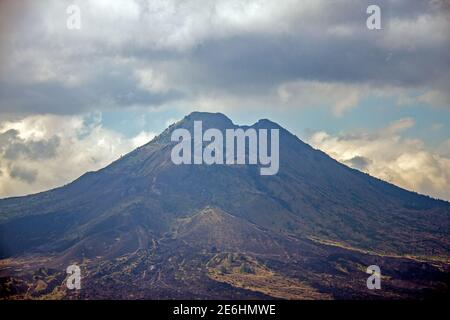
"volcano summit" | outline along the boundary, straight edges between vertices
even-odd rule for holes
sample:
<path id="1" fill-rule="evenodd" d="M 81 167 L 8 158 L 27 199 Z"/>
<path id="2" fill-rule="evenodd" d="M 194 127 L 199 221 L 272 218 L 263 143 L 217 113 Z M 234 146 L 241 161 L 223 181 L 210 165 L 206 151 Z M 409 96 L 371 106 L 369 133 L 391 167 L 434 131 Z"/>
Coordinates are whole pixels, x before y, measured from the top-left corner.
<path id="1" fill-rule="evenodd" d="M 194 121 L 194 125 L 193 142 L 191 133 L 187 129 L 179 128 L 173 131 L 171 137 L 171 141 L 180 141 L 177 145 L 173 147 L 171 154 L 171 159 L 174 164 L 225 164 L 229 165 L 236 164 L 245 164 L 248 157 L 248 164 L 260 164 L 269 166 L 260 169 L 261 175 L 273 175 L 277 173 L 279 169 L 279 129 L 270 129 L 270 149 L 267 142 L 268 134 L 267 129 L 260 129 L 257 131 L 253 128 L 249 128 L 245 130 L 241 128 L 233 129 L 226 129 L 225 134 L 226 140 L 224 149 L 224 136 L 220 130 L 214 128 L 210 128 L 202 133 L 202 121 Z M 193 160 L 191 159 L 192 149 L 192 144 L 194 145 Z M 203 142 L 211 142 L 206 146 L 203 150 Z M 268 155 L 269 150 L 272 155 Z"/>
<path id="2" fill-rule="evenodd" d="M 261 120 L 251 126 L 239 127 L 222 114 L 194 112 L 168 128 L 148 143 L 98 171 L 85 174 L 68 185 L 34 195 L 0 200 L 0 298 L 107 299 L 165 298 L 182 299 L 231 299 L 252 298 L 311 299 L 418 298 L 448 294 L 450 274 L 450 204 L 405 190 L 343 165 L 322 152 L 314 149 L 278 125 L 268 120 Z M 193 132 L 195 121 L 202 121 L 204 131 L 213 128 L 225 133 L 227 129 L 279 130 L 279 172 L 275 175 L 260 175 L 258 166 L 241 164 L 230 165 L 176 165 L 171 160 L 171 153 L 176 144 L 171 138 L 174 130 L 183 129 Z M 68 290 L 64 284 L 66 267 L 73 264 L 80 266 L 83 282 L 81 290 Z M 382 276 L 381 290 L 368 290 L 366 268 L 372 265 L 380 266 Z"/>

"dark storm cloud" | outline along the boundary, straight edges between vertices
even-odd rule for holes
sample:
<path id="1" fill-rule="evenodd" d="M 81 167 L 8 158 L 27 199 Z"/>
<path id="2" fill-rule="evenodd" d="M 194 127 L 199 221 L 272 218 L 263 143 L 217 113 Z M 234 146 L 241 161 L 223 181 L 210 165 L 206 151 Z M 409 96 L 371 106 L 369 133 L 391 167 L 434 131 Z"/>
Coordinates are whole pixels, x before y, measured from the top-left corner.
<path id="1" fill-rule="evenodd" d="M 46 159 L 54 157 L 60 144 L 60 139 L 56 136 L 46 140 L 42 140 L 32 141 L 33 140 L 25 141 L 18 136 L 18 131 L 12 129 L 0 134 L 0 155 L 3 159 L 12 160 L 16 160 L 21 157 L 27 159 Z"/>
<path id="2" fill-rule="evenodd" d="M 31 170 L 17 166 L 13 166 L 10 171 L 10 177 L 14 179 L 20 180 L 29 183 L 33 183 L 36 179 L 37 175 L 37 171 L 35 170 Z"/>
<path id="3" fill-rule="evenodd" d="M 441 7 L 437 4 L 432 6 L 426 1 L 379 1 L 381 8 L 387 10 L 386 17 L 382 16 L 385 30 L 369 31 L 365 25 L 367 1 L 342 1 L 333 4 L 315 17 L 310 18 L 305 21 L 296 21 L 292 23 L 292 32 L 288 34 L 275 34 L 269 33 L 237 35 L 226 39 L 214 39 L 204 42 L 195 48 L 190 56 L 192 64 L 190 76 L 194 76 L 197 84 L 225 87 L 233 91 L 252 90 L 266 90 L 280 83 L 299 79 L 306 80 L 316 80 L 325 82 L 366 83 L 378 85 L 390 85 L 410 87 L 445 84 L 449 82 L 450 58 L 450 40 L 429 44 L 419 43 L 428 40 L 419 38 L 405 47 L 393 48 L 383 45 L 387 33 L 393 32 L 392 28 L 399 28 L 390 21 L 402 18 L 413 21 L 421 14 L 437 15 Z M 335 34 L 331 31 L 334 25 L 342 26 L 350 33 L 346 35 Z M 409 33 L 420 33 L 420 25 L 411 24 Z M 433 31 L 445 33 L 449 31 L 443 29 Z"/>
<path id="4" fill-rule="evenodd" d="M 76 114 L 87 110 L 135 106 L 155 107 L 177 101 L 194 101 L 198 95 L 219 92 L 239 98 L 248 95 L 264 95 L 286 82 L 299 80 L 425 89 L 436 89 L 443 93 L 449 81 L 450 41 L 445 35 L 448 31 L 448 3 L 444 1 L 376 1 L 382 10 L 382 31 L 369 31 L 366 27 L 366 9 L 371 1 L 318 1 L 313 4 L 283 2 L 260 12 L 261 19 L 246 14 L 245 6 L 239 10 L 220 10 L 226 1 L 207 3 L 192 0 L 183 2 L 167 1 L 160 8 L 157 1 L 124 2 L 124 7 L 113 10 L 94 11 L 92 4 L 81 6 L 86 24 L 78 33 L 65 30 L 65 6 L 59 2 L 49 2 L 54 8 L 35 5 L 30 7 L 26 21 L 20 24 L 12 40 L 8 40 L 2 51 L 0 74 L 0 112 Z M 164 76 L 166 89 L 153 91 L 141 87 L 135 71 L 148 68 Z M 48 21 L 49 28 L 41 22 L 55 19 L 56 28 Z M 262 3 L 269 8 L 272 2 Z"/>
<path id="5" fill-rule="evenodd" d="M 371 37 L 356 39 L 343 39 L 325 38 L 321 40 L 295 37 L 275 38 L 249 36 L 207 43 L 196 50 L 192 56 L 193 63 L 191 76 L 195 75 L 195 81 L 203 81 L 205 85 L 226 86 L 238 91 L 242 86 L 250 88 L 256 86 L 269 87 L 275 84 L 296 79 L 345 82 L 349 83 L 362 82 L 411 86 L 423 85 L 447 77 L 442 67 L 450 62 L 447 56 L 441 53 L 450 50 L 450 46 L 443 47 L 434 51 L 423 50 L 417 51 L 404 51 L 393 54 L 375 46 L 371 41 Z M 309 46 L 313 41 L 314 47 Z"/>
<path id="6" fill-rule="evenodd" d="M 75 86 L 68 86 L 60 82 L 54 81 L 21 84 L 5 82 L 8 80 L 0 81 L 0 109 L 2 112 L 19 113 L 27 113 L 29 112 L 37 114 L 47 113 L 58 114 L 75 114 L 97 108 L 105 109 L 110 108 L 136 106 L 134 105 L 156 106 L 180 97 L 181 93 L 174 90 L 163 93 L 153 93 L 140 89 L 135 80 L 127 73 L 118 73 L 105 72 L 96 75 L 94 78 Z"/>
<path id="7" fill-rule="evenodd" d="M 49 82 L 29 84 L 13 84 L 2 81 L 0 84 L 0 108 L 3 112 L 16 113 L 30 113 L 40 114 L 44 113 L 65 114 L 75 114 L 87 109 L 89 104 L 94 101 L 90 90 L 78 90 L 71 88 L 64 87 L 61 83 L 53 82 Z"/>

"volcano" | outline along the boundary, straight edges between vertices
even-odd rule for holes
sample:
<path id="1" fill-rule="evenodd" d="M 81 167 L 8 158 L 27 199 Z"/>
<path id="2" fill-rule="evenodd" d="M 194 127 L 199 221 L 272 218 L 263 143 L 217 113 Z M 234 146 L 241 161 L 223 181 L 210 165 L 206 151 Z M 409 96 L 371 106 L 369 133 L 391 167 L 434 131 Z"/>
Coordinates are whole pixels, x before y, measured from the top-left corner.
<path id="1" fill-rule="evenodd" d="M 68 185 L 34 195 L 0 200 L 0 298 L 7 299 L 277 299 L 378 299 L 425 298 L 448 294 L 450 279 L 450 203 L 408 191 L 341 164 L 322 152 L 313 148 L 274 122 L 261 120 L 251 126 L 237 126 L 223 114 L 194 112 L 172 125 L 147 144 L 122 157 L 103 169 L 85 174 Z M 195 121 L 202 121 L 204 129 L 279 129 L 279 172 L 275 175 L 260 175 L 258 165 L 175 165 L 171 160 L 171 151 L 176 143 L 171 141 L 171 132 L 182 127 L 192 132 Z M 82 274 L 82 289 L 70 291 L 65 285 L 66 267 L 72 264 L 80 266 Z M 367 266 L 380 266 L 382 290 L 367 289 Z"/>

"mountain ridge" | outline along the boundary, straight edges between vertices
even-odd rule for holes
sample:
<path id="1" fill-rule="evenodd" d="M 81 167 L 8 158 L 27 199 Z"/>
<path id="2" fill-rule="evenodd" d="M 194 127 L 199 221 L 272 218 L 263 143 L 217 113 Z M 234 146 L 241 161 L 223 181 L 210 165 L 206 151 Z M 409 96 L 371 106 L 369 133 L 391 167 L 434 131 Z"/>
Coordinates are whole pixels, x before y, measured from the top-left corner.
<path id="1" fill-rule="evenodd" d="M 178 297 L 179 275 L 204 279 L 196 287 L 201 297 L 208 297 L 206 286 L 216 286 L 219 278 L 232 286 L 238 284 L 240 265 L 248 265 L 259 272 L 303 279 L 315 290 L 338 297 L 353 297 L 359 294 L 384 297 L 382 293 L 366 292 L 362 288 L 350 290 L 342 280 L 353 282 L 364 275 L 360 263 L 384 263 L 388 274 L 404 277 L 404 286 L 412 287 L 420 285 L 404 273 L 409 268 L 427 269 L 422 286 L 434 290 L 433 281 L 444 281 L 447 270 L 450 250 L 450 204 L 408 191 L 348 167 L 306 144 L 297 137 L 270 120 L 260 120 L 249 126 L 236 126 L 226 115 L 195 112 L 169 127 L 149 142 L 99 170 L 87 173 L 65 186 L 31 196 L 0 200 L 0 262 L 18 258 L 31 259 L 36 256 L 53 257 L 52 268 L 76 261 L 85 265 L 91 273 L 88 278 L 92 286 L 85 294 L 87 298 L 98 297 L 97 285 L 105 285 L 109 268 L 123 268 L 131 288 L 120 286 L 126 291 L 140 286 L 136 277 L 145 277 L 157 270 L 159 275 L 148 279 L 150 288 L 141 288 L 143 297 Z M 256 165 L 173 165 L 169 155 L 175 143 L 169 140 L 172 131 L 182 127 L 192 131 L 193 121 L 203 121 L 204 128 L 217 127 L 222 130 L 229 128 L 280 128 L 280 170 L 276 176 L 261 176 Z M 332 285 L 343 289 L 343 295 L 324 285 L 317 272 L 332 275 Z M 419 296 L 423 295 L 404 289 L 391 282 L 393 293 L 406 296 Z M 214 263 L 216 270 L 206 268 L 209 259 L 231 253 L 233 262 L 221 258 Z M 241 288 L 227 289 L 220 287 L 224 295 L 251 295 Z M 185 274 L 185 267 L 172 261 L 188 263 L 191 274 Z M 231 270 L 231 275 L 220 276 L 220 269 Z M 342 268 L 350 268 L 354 274 L 340 273 Z M 115 282 L 121 283 L 123 276 L 114 275 Z M 407 257 L 422 257 L 424 262 Z M 172 283 L 169 290 L 162 283 Z M 267 296 L 266 287 L 260 290 Z M 298 275 L 299 270 L 308 276 Z M 13 273 L 4 276 L 18 277 Z M 276 295 L 281 295 L 277 286 Z"/>
<path id="2" fill-rule="evenodd" d="M 195 119 L 197 121 L 203 121 L 202 119 L 208 120 L 205 116 L 212 115 L 217 116 L 226 120 L 232 126 L 229 128 L 250 128 L 259 127 L 261 123 L 270 125 L 261 126 L 266 129 L 280 129 L 288 133 L 294 137 L 300 142 L 315 151 L 321 152 L 326 156 L 349 169 L 356 171 L 369 176 L 374 179 L 378 180 L 408 192 L 447 204 L 450 204 L 450 202 L 444 199 L 436 198 L 426 194 L 422 194 L 413 190 L 409 190 L 398 186 L 393 183 L 386 181 L 354 168 L 351 167 L 333 158 L 326 153 L 319 149 L 314 148 L 278 124 L 266 118 L 260 119 L 251 125 L 236 125 L 225 115 L 219 112 L 215 113 L 195 111 L 187 115 L 183 119 L 172 124 L 161 133 L 142 146 L 138 147 L 110 163 L 104 167 L 97 170 L 85 172 L 79 177 L 72 181 L 60 186 L 51 189 L 45 190 L 35 193 L 20 196 L 16 196 L 1 198 L 0 201 L 15 199 L 39 195 L 45 193 L 57 190 L 71 184 L 84 177 L 104 170 L 120 160 L 152 143 L 159 142 L 159 138 L 166 133 L 170 133 L 175 129 L 179 127 L 187 128 L 184 126 L 179 126 L 187 119 Z M 210 125 L 205 128 L 213 127 Z"/>

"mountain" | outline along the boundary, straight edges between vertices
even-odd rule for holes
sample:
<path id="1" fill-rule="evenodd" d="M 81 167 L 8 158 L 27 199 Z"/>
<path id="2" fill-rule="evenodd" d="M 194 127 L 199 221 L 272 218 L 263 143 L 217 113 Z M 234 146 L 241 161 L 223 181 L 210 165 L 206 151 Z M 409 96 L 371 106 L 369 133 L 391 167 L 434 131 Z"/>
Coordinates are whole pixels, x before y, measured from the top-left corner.
<path id="1" fill-rule="evenodd" d="M 261 120 L 251 126 L 237 126 L 223 114 L 194 112 L 168 128 L 150 142 L 126 155 L 99 171 L 87 173 L 66 186 L 34 195 L 0 200 L 0 298 L 121 298 L 223 298 L 227 299 L 256 298 L 312 299 L 419 298 L 447 294 L 450 281 L 450 203 L 405 190 L 348 167 L 306 144 L 274 122 Z M 171 151 L 176 143 L 171 141 L 171 132 L 182 127 L 193 132 L 194 121 L 202 121 L 204 129 L 279 129 L 280 160 L 279 173 L 271 176 L 260 175 L 258 165 L 175 165 L 171 160 Z M 67 290 L 63 282 L 66 276 L 65 268 L 72 263 L 80 264 L 83 274 L 82 290 Z M 371 265 L 381 266 L 383 290 L 369 290 L 366 286 L 366 268 Z"/>

